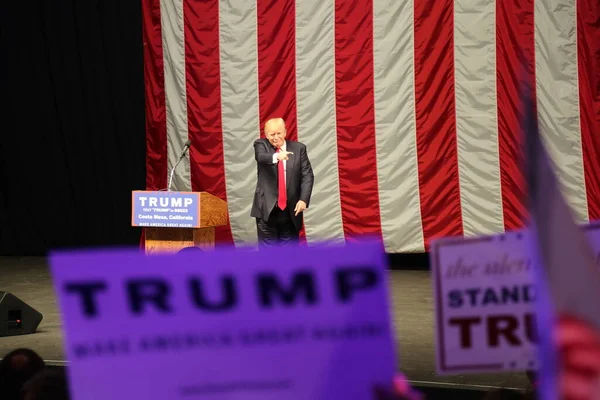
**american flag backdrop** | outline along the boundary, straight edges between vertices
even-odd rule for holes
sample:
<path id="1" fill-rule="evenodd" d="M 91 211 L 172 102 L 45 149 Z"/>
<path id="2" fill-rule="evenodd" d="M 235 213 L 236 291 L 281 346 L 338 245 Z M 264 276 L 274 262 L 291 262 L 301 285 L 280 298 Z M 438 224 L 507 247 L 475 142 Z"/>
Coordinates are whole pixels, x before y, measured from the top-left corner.
<path id="1" fill-rule="evenodd" d="M 312 201 L 304 216 L 304 236 L 308 244 L 322 240 L 350 240 L 362 234 L 379 235 L 390 253 L 424 251 L 434 236 L 490 234 L 524 226 L 524 181 L 519 167 L 521 120 L 518 88 L 521 82 L 535 90 L 538 121 L 567 198 L 580 223 L 600 218 L 600 1 L 593 0 L 142 0 L 147 124 L 147 190 L 166 188 L 169 173 L 188 138 L 193 142 L 189 154 L 178 167 L 173 190 L 206 191 L 228 201 L 230 224 L 217 232 L 217 241 L 243 246 L 256 244 L 256 224 L 250 213 L 257 175 L 252 142 L 261 136 L 264 123 L 269 117 L 284 117 L 290 138 L 306 143 L 315 176 Z"/>

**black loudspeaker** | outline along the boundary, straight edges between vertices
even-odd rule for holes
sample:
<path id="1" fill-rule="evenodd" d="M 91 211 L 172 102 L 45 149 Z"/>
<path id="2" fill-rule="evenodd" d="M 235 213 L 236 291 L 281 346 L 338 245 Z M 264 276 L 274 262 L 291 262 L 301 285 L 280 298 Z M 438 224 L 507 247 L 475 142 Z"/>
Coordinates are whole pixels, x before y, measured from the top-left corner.
<path id="1" fill-rule="evenodd" d="M 42 314 L 12 294 L 7 292 L 0 291 L 0 337 L 7 336 L 30 334 L 35 333 L 36 330 L 43 318 Z"/>

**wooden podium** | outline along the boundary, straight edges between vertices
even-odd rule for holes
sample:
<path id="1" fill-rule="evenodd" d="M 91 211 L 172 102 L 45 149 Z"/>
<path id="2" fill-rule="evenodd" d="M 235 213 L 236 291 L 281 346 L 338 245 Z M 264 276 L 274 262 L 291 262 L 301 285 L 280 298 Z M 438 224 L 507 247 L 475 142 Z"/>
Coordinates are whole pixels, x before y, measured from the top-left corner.
<path id="1" fill-rule="evenodd" d="M 217 197 L 206 192 L 185 192 L 194 195 L 198 195 L 199 200 L 198 209 L 198 221 L 195 227 L 191 228 L 169 227 L 144 227 L 145 243 L 145 250 L 146 254 L 156 254 L 175 253 L 184 248 L 195 246 L 203 250 L 212 250 L 215 246 L 215 227 L 220 226 L 228 225 L 228 210 L 227 203 Z M 147 193 L 157 193 L 155 192 L 144 192 Z M 136 193 L 145 193 L 139 191 Z"/>

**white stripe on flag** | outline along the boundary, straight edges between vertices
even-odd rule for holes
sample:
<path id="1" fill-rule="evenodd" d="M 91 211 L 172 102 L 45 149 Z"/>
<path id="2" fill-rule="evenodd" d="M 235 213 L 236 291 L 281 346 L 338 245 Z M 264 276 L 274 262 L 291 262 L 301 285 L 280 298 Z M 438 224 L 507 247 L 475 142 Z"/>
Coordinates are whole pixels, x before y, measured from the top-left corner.
<path id="1" fill-rule="evenodd" d="M 188 139 L 188 125 L 186 91 L 185 45 L 184 40 L 183 0 L 161 0 L 160 4 L 161 10 L 161 28 L 163 43 L 164 65 L 164 79 L 166 110 L 168 169 L 169 174 L 177 162 L 185 144 Z M 191 182 L 189 158 L 189 152 L 186 157 L 178 166 L 173 179 L 172 189 L 178 191 L 191 191 Z"/>
<path id="2" fill-rule="evenodd" d="M 236 246 L 256 245 L 257 237 L 255 220 L 250 215 L 256 180 L 256 167 L 254 157 L 253 143 L 260 135 L 259 119 L 257 45 L 257 19 L 255 2 L 244 0 L 231 0 L 227 2 L 220 2 L 220 47 L 223 142 L 224 158 L 230 221 L 233 238 Z"/>
<path id="3" fill-rule="evenodd" d="M 576 0 L 535 0 L 535 47 L 538 118 L 540 126 L 540 133 L 557 171 L 563 192 L 574 213 L 577 223 L 588 223 L 587 199 L 584 175 L 579 109 L 577 42 Z"/>
<path id="4" fill-rule="evenodd" d="M 334 0 L 321 0 L 317 1 L 296 1 L 296 92 L 298 128 L 298 140 L 306 145 L 315 177 L 310 207 L 304 214 L 307 243 L 325 240 L 339 243 L 344 240 L 340 201 L 337 153 L 337 145 L 335 103 L 334 26 Z"/>
<path id="5" fill-rule="evenodd" d="M 456 117 L 457 129 L 458 157 L 464 236 L 470 236 L 504 231 L 504 223 L 499 160 L 496 83 L 496 25 L 495 20 L 496 0 L 456 0 L 454 4 L 455 70 Z"/>
<path id="6" fill-rule="evenodd" d="M 373 46 L 374 56 L 375 135 L 377 150 L 377 165 L 382 234 L 386 251 L 391 252 L 414 251 L 423 251 L 425 247 L 422 228 L 421 215 L 416 137 L 414 86 L 414 25 L 414 10 L 412 1 L 383 0 L 374 2 L 373 16 L 374 42 Z"/>

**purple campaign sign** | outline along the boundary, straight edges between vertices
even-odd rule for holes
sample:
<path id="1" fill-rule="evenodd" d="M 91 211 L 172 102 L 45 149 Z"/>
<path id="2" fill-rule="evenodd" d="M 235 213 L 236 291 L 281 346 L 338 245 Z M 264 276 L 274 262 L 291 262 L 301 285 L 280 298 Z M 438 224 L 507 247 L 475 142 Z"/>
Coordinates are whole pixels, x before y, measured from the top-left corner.
<path id="1" fill-rule="evenodd" d="M 161 227 L 192 228 L 199 227 L 200 203 L 199 193 L 192 192 L 138 191 L 132 192 L 132 226 L 149 227 Z"/>
<path id="2" fill-rule="evenodd" d="M 390 385 L 395 371 L 396 359 L 389 307 L 384 253 L 381 243 L 362 243 L 342 247 L 280 248 L 259 251 L 221 250 L 203 253 L 145 256 L 137 251 L 58 253 L 51 255 L 51 269 L 64 323 L 66 355 L 70 363 L 69 376 L 73 399 L 225 399 L 371 399 L 373 385 Z"/>

